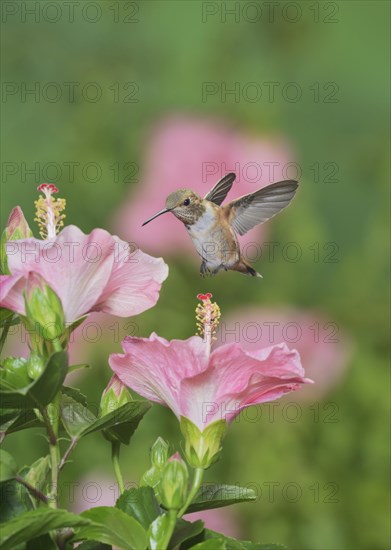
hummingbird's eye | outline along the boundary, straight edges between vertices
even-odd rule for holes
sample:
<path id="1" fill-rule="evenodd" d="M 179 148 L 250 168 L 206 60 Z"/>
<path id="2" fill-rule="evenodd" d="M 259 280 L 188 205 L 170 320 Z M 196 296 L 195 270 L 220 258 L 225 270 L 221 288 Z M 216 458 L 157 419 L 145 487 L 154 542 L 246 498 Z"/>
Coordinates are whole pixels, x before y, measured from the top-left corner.
<path id="1" fill-rule="evenodd" d="M 184 206 L 188 206 L 190 204 L 190 200 L 188 197 L 183 203 Z"/>

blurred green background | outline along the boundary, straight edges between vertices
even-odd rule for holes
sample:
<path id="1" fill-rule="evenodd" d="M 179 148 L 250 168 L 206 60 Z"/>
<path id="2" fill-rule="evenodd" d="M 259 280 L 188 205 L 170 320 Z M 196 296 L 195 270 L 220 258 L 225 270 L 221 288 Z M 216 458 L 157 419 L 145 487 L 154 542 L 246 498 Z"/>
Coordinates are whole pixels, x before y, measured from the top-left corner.
<path id="1" fill-rule="evenodd" d="M 23 168 L 63 162 L 96 163 L 103 167 L 102 177 L 94 184 L 79 171 L 71 183 L 66 169 L 54 180 L 67 200 L 67 222 L 79 225 L 86 233 L 98 226 L 109 229 L 117 208 L 128 198 L 130 185 L 141 186 L 146 138 L 160 119 L 173 113 L 202 117 L 213 116 L 238 126 L 243 133 L 282 137 L 292 144 L 303 171 L 300 200 L 269 226 L 269 241 L 297 241 L 305 251 L 314 241 L 338 243 L 339 250 L 337 263 L 314 262 L 309 252 L 297 264 L 284 261 L 280 254 L 274 262 L 260 261 L 257 266 L 265 277 L 258 285 L 236 274 L 223 274 L 204 285 L 192 260 L 174 253 L 166 258 L 171 270 L 156 307 L 135 319 L 143 336 L 154 330 L 166 338 L 186 338 L 194 332 L 195 293 L 206 289 L 214 293 L 224 314 L 246 305 L 273 308 L 281 305 L 316 311 L 339 325 L 354 349 L 342 378 L 319 405 L 338 404 L 338 422 L 315 421 L 309 403 L 302 404 L 303 414 L 299 422 L 291 423 L 278 414 L 274 422 L 236 422 L 229 431 L 221 461 L 208 472 L 208 479 L 254 485 L 262 490 L 256 503 L 233 508 L 228 517 L 242 538 L 281 543 L 299 549 L 389 549 L 389 376 L 388 347 L 389 329 L 388 192 L 389 160 L 389 3 L 385 1 L 277 2 L 273 21 L 265 2 L 75 2 L 73 23 L 64 2 L 53 2 L 3 2 L 2 190 L 2 226 L 14 204 L 20 204 L 32 226 L 36 185 L 44 180 Z M 170 411 L 155 406 L 146 417 L 121 459 L 126 479 L 136 482 L 148 464 L 148 449 L 158 435 L 179 441 L 178 426 Z M 202 101 L 202 82 L 262 82 L 299 83 L 303 92 L 301 100 L 290 103 L 277 93 L 275 101 L 221 100 L 219 93 Z M 98 433 L 81 443 L 63 477 L 64 481 L 112 476 L 109 448 Z M 110 336 L 90 349 L 91 371 L 74 381 L 96 403 L 110 375 L 106 355 L 121 348 Z M 8 437 L 4 447 L 28 465 L 45 451 L 45 440 L 32 430 Z M 64 82 L 99 82 L 104 94 L 95 104 L 77 94 L 73 102 L 65 98 Z M 132 184 L 115 181 L 110 165 L 131 161 L 140 165 L 139 181 Z M 336 162 L 339 171 L 334 181 L 315 181 L 309 167 L 316 163 Z M 50 102 L 42 87 L 48 82 L 61 83 L 63 98 Z M 137 103 L 125 103 L 125 82 L 137 82 Z M 323 85 L 329 81 L 337 84 L 336 102 L 328 103 Z M 299 486 L 303 494 L 293 501 L 283 490 L 289 482 Z M 20 94 L 24 83 L 29 87 L 38 83 L 38 97 Z M 320 82 L 320 100 L 315 102 L 311 85 Z M 269 499 L 267 484 L 278 482 L 274 497 Z M 39 5 L 38 16 L 24 13 L 34 5 Z M 119 83 L 119 100 L 114 102 L 115 82 Z M 68 492 L 63 490 L 63 506 L 69 506 Z M 173 182 L 173 190 L 184 183 Z"/>

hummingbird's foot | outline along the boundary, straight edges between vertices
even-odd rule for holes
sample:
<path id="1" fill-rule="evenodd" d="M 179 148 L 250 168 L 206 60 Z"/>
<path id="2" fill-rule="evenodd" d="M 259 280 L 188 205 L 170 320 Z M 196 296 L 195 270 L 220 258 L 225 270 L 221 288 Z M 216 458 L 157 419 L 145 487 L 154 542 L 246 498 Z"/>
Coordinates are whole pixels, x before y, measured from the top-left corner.
<path id="1" fill-rule="evenodd" d="M 218 271 L 218 269 L 216 270 L 212 270 L 207 266 L 206 262 L 203 261 L 200 267 L 200 276 L 204 278 L 207 277 L 212 277 L 216 275 Z"/>
<path id="2" fill-rule="evenodd" d="M 204 261 L 201 263 L 200 270 L 200 276 L 204 278 L 211 274 L 208 268 L 206 263 Z"/>

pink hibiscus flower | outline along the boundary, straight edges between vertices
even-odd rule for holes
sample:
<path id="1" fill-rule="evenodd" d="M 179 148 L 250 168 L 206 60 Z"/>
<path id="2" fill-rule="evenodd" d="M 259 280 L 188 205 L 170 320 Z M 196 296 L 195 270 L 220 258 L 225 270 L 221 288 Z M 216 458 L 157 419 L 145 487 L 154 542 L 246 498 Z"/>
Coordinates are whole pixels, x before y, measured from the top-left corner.
<path id="1" fill-rule="evenodd" d="M 116 214 L 114 224 L 115 229 L 130 240 L 137 234 L 137 244 L 154 253 L 162 254 L 193 250 L 190 239 L 180 230 L 179 223 L 173 216 L 164 216 L 160 218 L 158 227 L 152 224 L 140 229 L 143 222 L 152 215 L 164 207 L 166 197 L 178 188 L 191 188 L 202 196 L 206 195 L 216 182 L 228 172 L 235 172 L 237 176 L 228 201 L 280 180 L 298 175 L 288 169 L 293 157 L 290 147 L 284 142 L 267 138 L 251 137 L 231 128 L 224 123 L 210 119 L 200 119 L 189 116 L 174 116 L 163 121 L 155 130 L 147 148 L 144 172 L 137 190 L 132 192 L 130 200 L 126 201 Z M 244 244 L 258 240 L 265 236 L 265 229 L 259 227 L 239 240 Z"/>
<path id="2" fill-rule="evenodd" d="M 6 245 L 8 267 L 10 274 L 1 276 L 0 305 L 25 316 L 24 292 L 29 272 L 38 273 L 57 294 L 61 301 L 65 316 L 66 323 L 70 324 L 91 311 L 100 311 L 123 317 L 135 315 L 155 305 L 157 301 L 161 285 L 168 275 L 168 267 L 161 258 L 153 258 L 140 250 L 130 251 L 128 243 L 102 229 L 94 229 L 88 236 L 75 226 L 71 225 L 64 228 L 60 233 L 56 235 L 56 229 L 62 222 L 63 215 L 59 214 L 64 205 L 61 199 L 54 200 L 51 194 L 56 191 L 56 187 L 44 185 L 39 188 L 46 195 L 37 201 L 37 216 L 41 226 L 41 233 L 47 240 L 31 238 L 9 241 Z M 10 220 L 15 217 L 11 213 Z"/>
<path id="3" fill-rule="evenodd" d="M 197 309 L 199 323 L 204 337 L 194 336 L 184 341 L 178 340 L 167 341 L 154 333 L 148 338 L 138 338 L 126 337 L 122 343 L 124 354 L 112 354 L 109 359 L 110 366 L 123 383 L 147 399 L 165 405 L 171 409 L 179 420 L 183 417 L 191 421 L 202 432 L 212 423 L 219 420 L 232 421 L 241 410 L 251 405 L 274 400 L 289 392 L 299 389 L 302 385 L 313 382 L 305 376 L 298 352 L 282 344 L 252 351 L 244 351 L 240 344 L 234 343 L 221 346 L 211 352 L 210 346 L 219 316 L 218 306 L 210 302 L 211 294 L 200 296 L 204 304 Z"/>

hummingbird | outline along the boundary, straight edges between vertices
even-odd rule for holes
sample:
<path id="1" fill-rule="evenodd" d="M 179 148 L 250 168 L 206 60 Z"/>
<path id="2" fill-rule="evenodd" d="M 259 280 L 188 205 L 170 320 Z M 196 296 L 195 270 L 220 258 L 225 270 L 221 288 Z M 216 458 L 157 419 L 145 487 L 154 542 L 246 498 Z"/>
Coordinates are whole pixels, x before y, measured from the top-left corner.
<path id="1" fill-rule="evenodd" d="M 262 277 L 245 259 L 241 253 L 237 235 L 243 235 L 256 226 L 270 219 L 289 205 L 295 194 L 298 187 L 298 182 L 294 180 L 286 180 L 274 183 L 254 192 L 240 197 L 221 207 L 236 178 L 236 173 L 229 173 L 219 180 L 216 184 L 203 198 L 190 189 L 180 189 L 172 193 L 167 197 L 165 207 L 141 225 L 143 226 L 164 213 L 170 212 L 184 224 L 202 261 L 200 269 L 200 276 L 214 276 L 221 270 L 233 270 L 253 277 Z"/>

